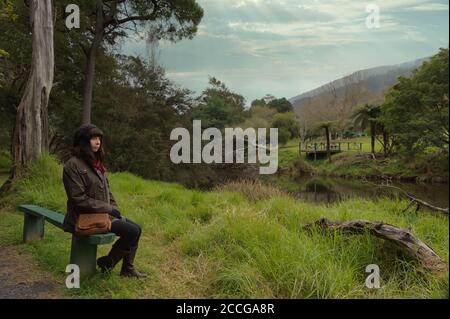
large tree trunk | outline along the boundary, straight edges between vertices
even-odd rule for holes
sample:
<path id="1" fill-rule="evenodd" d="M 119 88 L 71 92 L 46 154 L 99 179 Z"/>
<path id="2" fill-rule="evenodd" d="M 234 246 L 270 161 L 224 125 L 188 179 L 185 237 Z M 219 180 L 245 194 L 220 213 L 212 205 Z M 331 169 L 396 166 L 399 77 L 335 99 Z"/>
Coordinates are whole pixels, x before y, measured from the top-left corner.
<path id="1" fill-rule="evenodd" d="M 91 46 L 87 54 L 87 61 L 85 75 L 85 80 L 83 96 L 83 116 L 82 118 L 83 124 L 90 124 L 91 122 L 92 98 L 95 73 L 96 55 L 104 36 L 104 29 L 103 22 L 104 24 L 103 9 L 103 0 L 97 0 L 96 18 L 95 35 Z"/>
<path id="2" fill-rule="evenodd" d="M 28 161 L 37 159 L 44 152 L 48 152 L 48 102 L 53 83 L 54 69 L 53 28 L 52 0 L 32 0 L 30 3 L 30 9 L 32 36 L 32 57 L 31 70 L 24 94 L 17 110 L 15 126 L 12 139 L 12 150 L 13 164 L 10 179 L 16 179 L 21 173 L 23 167 Z"/>

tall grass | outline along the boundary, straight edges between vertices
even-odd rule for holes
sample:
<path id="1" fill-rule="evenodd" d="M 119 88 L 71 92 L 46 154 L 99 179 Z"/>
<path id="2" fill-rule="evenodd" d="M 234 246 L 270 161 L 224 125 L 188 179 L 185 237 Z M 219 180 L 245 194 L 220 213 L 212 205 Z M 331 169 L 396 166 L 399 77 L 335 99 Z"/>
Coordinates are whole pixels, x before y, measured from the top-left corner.
<path id="1" fill-rule="evenodd" d="M 233 191 L 241 194 L 247 199 L 252 202 L 263 200 L 273 196 L 289 196 L 285 193 L 278 187 L 274 185 L 270 185 L 263 182 L 259 180 L 242 180 L 240 181 L 236 181 L 230 182 L 226 184 L 220 185 L 214 188 L 215 192 L 220 192 Z"/>
<path id="2" fill-rule="evenodd" d="M 3 150 L 0 150 L 0 174 L 4 174 L 8 173 L 11 167 L 11 161 L 10 156 L 8 152 Z"/>
<path id="3" fill-rule="evenodd" d="M 142 225 L 143 231 L 136 266 L 151 275 L 146 279 L 138 281 L 120 278 L 117 270 L 111 275 L 98 274 L 83 282 L 80 290 L 66 291 L 69 296 L 84 298 L 218 298 L 448 298 L 448 273 L 440 276 L 427 272 L 382 240 L 368 235 L 353 236 L 339 234 L 335 236 L 303 232 L 301 226 L 323 217 L 336 220 L 366 219 L 385 222 L 410 229 L 414 234 L 432 247 L 444 259 L 448 262 L 448 219 L 427 212 L 401 213 L 407 203 L 401 200 L 383 199 L 373 201 L 354 199 L 330 206 L 303 203 L 275 191 L 272 195 L 268 189 L 255 187 L 252 201 L 236 190 L 250 191 L 248 185 L 236 185 L 211 192 L 189 190 L 177 184 L 145 180 L 128 173 L 114 173 L 109 175 L 112 190 L 123 214 Z M 64 212 L 66 198 L 61 181 L 62 167 L 52 157 L 46 156 L 31 165 L 26 177 L 16 185 L 17 192 L 13 199 L 0 210 L 0 245 L 15 245 L 32 253 L 43 269 L 50 270 L 64 283 L 64 270 L 69 258 L 70 235 L 47 224 L 44 241 L 27 245 L 21 244 L 22 216 L 13 210 L 17 203 L 33 203 Z M 365 267 L 370 264 L 379 264 L 381 273 L 381 288 L 374 291 L 365 287 Z M 100 245 L 99 254 L 107 253 L 109 247 Z"/>

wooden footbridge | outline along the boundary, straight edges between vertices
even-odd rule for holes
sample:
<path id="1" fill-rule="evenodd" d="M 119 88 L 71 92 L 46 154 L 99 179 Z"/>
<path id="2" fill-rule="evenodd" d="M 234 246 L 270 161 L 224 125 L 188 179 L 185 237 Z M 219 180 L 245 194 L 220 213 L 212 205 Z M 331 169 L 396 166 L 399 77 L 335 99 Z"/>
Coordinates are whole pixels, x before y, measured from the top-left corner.
<path id="1" fill-rule="evenodd" d="M 326 157 L 327 155 L 327 144 L 323 142 L 319 143 L 299 143 L 299 153 L 306 153 L 306 157 L 309 159 L 314 159 L 314 160 Z M 331 155 L 343 152 L 354 151 L 363 151 L 362 143 L 347 142 L 334 142 L 330 144 L 330 153 Z"/>
<path id="2" fill-rule="evenodd" d="M 323 158 L 326 158 L 327 154 L 327 145 L 325 142 L 305 143 L 300 142 L 299 145 L 282 146 L 279 148 L 284 148 L 299 147 L 299 154 L 305 153 L 307 158 L 315 160 Z M 331 155 L 343 152 L 354 151 L 360 152 L 363 151 L 363 143 L 347 142 L 340 142 L 334 142 L 330 143 L 330 153 Z"/>

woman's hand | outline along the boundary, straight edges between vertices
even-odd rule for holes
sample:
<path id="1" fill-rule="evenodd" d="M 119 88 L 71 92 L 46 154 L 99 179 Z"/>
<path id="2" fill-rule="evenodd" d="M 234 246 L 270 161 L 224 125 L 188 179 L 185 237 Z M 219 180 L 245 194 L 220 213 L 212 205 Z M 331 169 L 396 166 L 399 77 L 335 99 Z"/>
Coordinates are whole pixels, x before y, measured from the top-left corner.
<path id="1" fill-rule="evenodd" d="M 113 208 L 110 214 L 112 216 L 118 219 L 121 219 L 122 217 L 120 211 L 115 208 Z"/>

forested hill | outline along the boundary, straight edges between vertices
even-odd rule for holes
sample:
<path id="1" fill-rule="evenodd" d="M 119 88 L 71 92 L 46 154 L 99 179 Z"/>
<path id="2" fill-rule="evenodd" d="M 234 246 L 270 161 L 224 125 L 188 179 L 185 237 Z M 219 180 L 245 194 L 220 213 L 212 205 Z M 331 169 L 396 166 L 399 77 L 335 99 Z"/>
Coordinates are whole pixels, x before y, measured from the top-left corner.
<path id="1" fill-rule="evenodd" d="M 361 101 L 358 103 L 365 103 L 366 97 L 375 98 L 380 97 L 386 89 L 395 84 L 399 76 L 408 76 L 412 70 L 417 68 L 425 61 L 430 59 L 427 57 L 395 65 L 383 66 L 356 71 L 350 75 L 343 77 L 312 90 L 301 94 L 290 99 L 290 101 L 297 112 L 303 107 L 308 107 L 312 100 L 323 100 L 322 97 L 330 94 L 330 86 L 334 88 L 337 96 L 343 96 L 345 91 L 345 87 L 349 82 L 354 83 L 358 83 L 368 93 L 360 97 Z"/>

